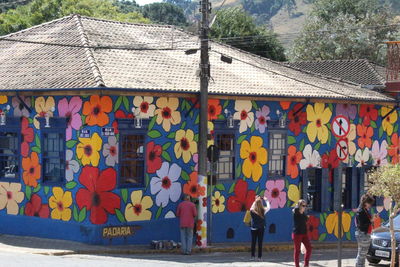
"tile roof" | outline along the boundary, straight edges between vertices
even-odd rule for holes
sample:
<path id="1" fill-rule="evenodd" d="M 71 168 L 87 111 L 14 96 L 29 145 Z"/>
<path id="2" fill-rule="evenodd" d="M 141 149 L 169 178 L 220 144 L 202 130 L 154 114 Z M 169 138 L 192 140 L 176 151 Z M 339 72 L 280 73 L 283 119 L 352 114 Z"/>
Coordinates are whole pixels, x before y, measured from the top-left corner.
<path id="1" fill-rule="evenodd" d="M 370 85 L 375 85 L 382 86 L 385 84 L 386 70 L 385 68 L 370 62 L 364 59 L 358 59 L 354 60 L 331 60 L 309 61 L 288 62 L 287 64 L 298 69 L 307 71 L 325 76 L 327 76 L 346 81 L 348 81 L 365 86 Z"/>
<path id="2" fill-rule="evenodd" d="M 184 92 L 199 92 L 198 70 L 199 62 L 199 54 L 185 55 L 184 50 L 200 47 L 198 37 L 172 26 L 123 23 L 72 15 L 6 36 L 0 37 L 0 90 L 26 90 L 74 88 L 78 89 L 106 87 L 139 90 Z M 298 70 L 284 64 L 265 59 L 216 42 L 211 42 L 210 57 L 211 68 L 210 93 L 219 94 L 277 97 L 323 98 L 362 101 L 393 101 L 393 99 L 377 92 L 364 89 L 357 85 L 328 78 Z M 232 65 L 221 61 L 221 54 L 233 58 Z M 39 42 L 48 44 L 31 43 Z"/>

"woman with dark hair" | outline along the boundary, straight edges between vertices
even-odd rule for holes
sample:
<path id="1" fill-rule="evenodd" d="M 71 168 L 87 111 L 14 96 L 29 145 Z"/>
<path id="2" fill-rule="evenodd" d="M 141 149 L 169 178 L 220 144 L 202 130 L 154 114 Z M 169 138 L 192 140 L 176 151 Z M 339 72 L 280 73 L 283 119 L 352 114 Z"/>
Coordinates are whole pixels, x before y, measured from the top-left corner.
<path id="1" fill-rule="evenodd" d="M 308 217 L 305 213 L 307 205 L 307 201 L 300 199 L 297 204 L 293 210 L 293 216 L 294 224 L 292 237 L 294 242 L 294 257 L 295 267 L 299 267 L 299 259 L 301 247 L 302 242 L 306 250 L 304 258 L 304 267 L 308 267 L 311 255 L 312 249 L 310 241 L 307 234 L 307 223 Z"/>
<path id="2" fill-rule="evenodd" d="M 371 242 L 371 238 L 370 235 L 372 231 L 372 225 L 373 219 L 369 211 L 374 202 L 374 198 L 368 194 L 364 194 L 361 198 L 360 205 L 357 211 L 355 220 L 356 226 L 356 230 L 355 235 L 357 240 L 358 246 L 358 252 L 356 260 L 356 267 L 364 267 L 367 253 Z"/>
<path id="3" fill-rule="evenodd" d="M 258 242 L 258 261 L 261 261 L 262 256 L 263 240 L 266 222 L 265 218 L 265 214 L 270 210 L 270 204 L 267 198 L 263 197 L 266 203 L 266 206 L 263 205 L 262 199 L 260 196 L 256 196 L 253 204 L 250 210 L 251 218 L 251 235 L 252 239 L 251 248 L 251 254 L 252 260 L 255 260 L 255 248 L 257 240 Z"/>

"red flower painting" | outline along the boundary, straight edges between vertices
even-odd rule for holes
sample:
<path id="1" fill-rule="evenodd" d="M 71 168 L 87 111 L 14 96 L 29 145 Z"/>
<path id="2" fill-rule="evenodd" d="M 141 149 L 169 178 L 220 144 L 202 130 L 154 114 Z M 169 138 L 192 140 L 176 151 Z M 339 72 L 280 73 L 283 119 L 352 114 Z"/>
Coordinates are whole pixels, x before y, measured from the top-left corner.
<path id="1" fill-rule="evenodd" d="M 29 127 L 29 122 L 27 118 L 23 117 L 22 116 L 21 127 L 21 153 L 22 157 L 28 157 L 30 144 L 34 139 L 34 133 L 33 128 Z"/>
<path id="2" fill-rule="evenodd" d="M 133 119 L 134 117 L 135 116 L 131 113 L 127 114 L 123 111 L 122 110 L 118 110 L 114 113 L 114 117 L 117 118 L 121 119 L 125 118 L 129 118 Z M 114 133 L 117 134 L 119 133 L 118 127 L 118 123 L 117 120 L 114 120 L 112 124 L 112 126 L 114 129 Z"/>
<path id="3" fill-rule="evenodd" d="M 255 198 L 256 195 L 254 190 L 248 190 L 248 183 L 243 180 L 239 180 L 236 184 L 234 190 L 234 195 L 229 197 L 228 199 L 227 210 L 230 212 L 238 212 L 245 211 L 250 209 L 253 202 L 254 202 Z"/>
<path id="4" fill-rule="evenodd" d="M 115 214 L 115 209 L 120 208 L 120 199 L 118 195 L 109 191 L 114 189 L 116 185 L 116 171 L 112 168 L 108 168 L 100 172 L 98 168 L 90 166 L 84 166 L 79 178 L 79 182 L 87 188 L 80 188 L 76 195 L 76 200 L 79 208 L 82 209 L 84 206 L 90 213 L 90 221 L 94 224 L 103 224 L 107 222 L 107 213 Z"/>
<path id="5" fill-rule="evenodd" d="M 322 156 L 321 163 L 322 168 L 328 168 L 329 170 L 329 179 L 330 183 L 332 183 L 333 177 L 333 169 L 337 168 L 339 165 L 339 160 L 336 153 L 335 149 L 332 150 L 328 153 L 330 154 L 325 154 Z"/>
<path id="6" fill-rule="evenodd" d="M 48 218 L 50 214 L 50 210 L 48 204 L 43 204 L 40 196 L 36 194 L 33 194 L 29 202 L 27 202 L 25 209 L 25 215 L 30 216 L 32 216 L 44 218 Z"/>
<path id="7" fill-rule="evenodd" d="M 292 110 L 290 110 L 288 114 L 288 118 L 290 122 L 288 126 L 290 131 L 292 131 L 294 134 L 296 136 L 300 134 L 303 124 L 304 126 L 307 122 L 307 113 L 301 110 L 302 106 L 303 108 L 303 104 L 299 103 L 294 106 Z"/>
<path id="8" fill-rule="evenodd" d="M 222 107 L 220 104 L 220 100 L 218 99 L 209 99 L 208 102 L 208 120 L 216 120 L 221 113 L 222 111 Z"/>
<path id="9" fill-rule="evenodd" d="M 307 223 L 307 233 L 310 240 L 318 240 L 319 238 L 319 231 L 318 229 L 320 222 L 319 218 L 316 217 L 311 215 L 308 220 Z"/>
<path id="10" fill-rule="evenodd" d="M 156 145 L 153 140 L 147 144 L 146 149 L 147 170 L 148 173 L 154 173 L 161 168 L 162 163 L 161 156 L 162 152 L 162 148 L 161 145 Z"/>
<path id="11" fill-rule="evenodd" d="M 361 106 L 360 104 L 360 109 L 359 114 L 360 118 L 363 118 L 363 123 L 365 126 L 369 126 L 370 125 L 370 121 L 373 120 L 373 121 L 377 120 L 378 116 L 378 110 L 373 106 L 375 105 L 367 104 L 362 104 Z"/>

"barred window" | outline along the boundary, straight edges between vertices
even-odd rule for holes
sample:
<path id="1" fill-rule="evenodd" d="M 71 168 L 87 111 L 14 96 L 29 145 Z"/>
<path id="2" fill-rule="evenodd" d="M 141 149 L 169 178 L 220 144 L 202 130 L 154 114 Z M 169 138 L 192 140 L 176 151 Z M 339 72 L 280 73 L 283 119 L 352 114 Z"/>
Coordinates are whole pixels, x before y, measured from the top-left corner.
<path id="1" fill-rule="evenodd" d="M 6 126 L 0 128 L 0 179 L 7 179 L 14 180 L 12 179 L 18 180 L 19 162 L 19 128 L 4 127 Z"/>
<path id="2" fill-rule="evenodd" d="M 269 132 L 269 176 L 272 177 L 281 176 L 285 176 L 286 162 L 286 144 L 287 136 L 285 132 L 271 129 Z"/>
<path id="3" fill-rule="evenodd" d="M 119 180 L 120 186 L 140 186 L 144 184 L 144 153 L 145 135 L 140 133 L 134 133 L 122 131 L 120 129 L 120 175 Z"/>
<path id="4" fill-rule="evenodd" d="M 216 178 L 219 180 L 234 179 L 235 153 L 235 137 L 234 133 L 216 133 L 216 145 L 219 149 L 220 154 L 219 158 L 216 164 L 217 165 L 216 170 Z"/>

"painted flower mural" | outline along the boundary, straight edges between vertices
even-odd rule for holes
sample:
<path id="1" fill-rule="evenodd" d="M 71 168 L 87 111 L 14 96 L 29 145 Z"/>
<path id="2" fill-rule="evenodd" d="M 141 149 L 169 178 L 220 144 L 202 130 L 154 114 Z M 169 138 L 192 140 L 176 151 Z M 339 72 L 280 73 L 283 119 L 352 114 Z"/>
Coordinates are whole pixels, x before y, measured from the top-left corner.
<path id="1" fill-rule="evenodd" d="M 7 214 L 17 215 L 19 211 L 19 203 L 21 203 L 22 202 L 24 198 L 24 194 L 21 190 L 21 184 L 19 183 L 15 183 L 1 182 L 0 185 L 0 210 L 6 209 L 7 210 Z"/>
<path id="2" fill-rule="evenodd" d="M 36 152 L 32 152 L 30 156 L 31 157 L 25 157 L 22 159 L 22 163 L 23 173 L 22 175 L 24 182 L 27 186 L 31 186 L 36 187 L 41 176 L 41 166 L 39 162 L 39 158 L 37 153 Z"/>
<path id="3" fill-rule="evenodd" d="M 99 163 L 100 157 L 99 151 L 101 150 L 102 146 L 102 140 L 100 136 L 99 136 L 97 132 L 96 132 L 89 138 L 79 138 L 79 142 L 80 142 L 77 146 L 76 150 L 77 158 L 81 160 L 83 166 L 87 165 L 91 164 L 91 165 L 96 167 Z"/>
<path id="4" fill-rule="evenodd" d="M 303 154 L 304 158 L 300 160 L 299 166 L 300 164 L 300 169 L 304 170 L 308 168 L 316 168 L 320 167 L 321 161 L 321 157 L 318 151 L 317 150 L 313 150 L 311 145 L 309 144 L 308 144 L 304 147 Z"/>
<path id="5" fill-rule="evenodd" d="M 42 198 L 37 194 L 33 194 L 30 199 L 27 203 L 25 207 L 25 215 L 28 216 L 33 216 L 43 218 L 49 218 L 50 212 L 49 205 L 47 204 L 43 204 L 42 202 Z"/>
<path id="6" fill-rule="evenodd" d="M 339 231 L 338 218 L 338 214 L 339 213 L 336 212 L 329 214 L 326 219 L 325 225 L 328 233 L 331 234 L 333 233 L 336 237 L 337 238 L 339 238 Z M 350 231 L 351 221 L 351 216 L 348 212 L 343 212 L 342 215 L 342 230 L 341 237 L 346 233 Z"/>
<path id="7" fill-rule="evenodd" d="M 224 212 L 225 208 L 225 197 L 218 191 L 217 190 L 211 198 L 212 202 L 211 204 L 211 208 L 213 213 L 219 213 Z"/>
<path id="8" fill-rule="evenodd" d="M 153 97 L 149 96 L 141 97 L 143 96 L 135 96 L 133 100 L 133 103 L 134 107 L 138 109 L 140 111 L 137 113 L 139 117 L 143 119 L 147 119 L 154 116 L 155 109 L 155 105 L 153 103 Z"/>
<path id="9" fill-rule="evenodd" d="M 393 132 L 394 128 L 394 123 L 396 123 L 398 118 L 398 113 L 396 112 L 392 112 L 390 111 L 394 108 L 391 106 L 385 107 L 385 106 L 381 108 L 381 116 L 384 117 L 386 116 L 386 118 L 382 120 L 382 126 L 383 130 L 387 133 L 388 136 L 391 136 Z"/>
<path id="10" fill-rule="evenodd" d="M 128 222 L 135 221 L 143 221 L 150 220 L 152 216 L 152 214 L 150 210 L 149 210 L 153 205 L 153 201 L 151 197 L 149 196 L 143 196 L 143 191 L 141 190 L 137 190 L 139 191 L 133 191 L 131 194 L 131 203 L 128 203 L 125 209 L 125 217 Z"/>
<path id="11" fill-rule="evenodd" d="M 63 117 L 67 118 L 66 140 L 68 140 L 72 139 L 72 129 L 76 130 L 80 129 L 82 125 L 82 121 L 81 117 L 79 113 L 82 107 L 82 100 L 79 96 L 74 96 L 69 101 L 65 98 L 61 99 L 58 103 L 58 109 L 59 117 Z"/>
<path id="12" fill-rule="evenodd" d="M 156 171 L 156 176 L 151 178 L 150 185 L 150 191 L 152 195 L 156 195 L 156 205 L 159 206 L 166 207 L 169 201 L 176 202 L 180 198 L 181 194 L 181 185 L 178 181 L 182 170 L 180 166 L 174 163 L 170 166 L 168 162 L 163 162 L 163 163 L 160 169 Z"/>
<path id="13" fill-rule="evenodd" d="M 367 104 L 364 104 L 360 105 L 359 117 L 362 118 L 363 118 L 363 124 L 367 126 L 371 125 L 370 124 L 370 121 L 376 121 L 378 117 L 378 111 L 375 107 L 374 105 Z"/>
<path id="14" fill-rule="evenodd" d="M 85 187 L 79 189 L 76 195 L 76 201 L 79 209 L 86 208 L 87 211 L 90 211 L 90 221 L 94 224 L 103 224 L 107 222 L 108 214 L 115 214 L 115 209 L 120 208 L 120 197 L 111 191 L 115 188 L 117 173 L 113 168 L 108 168 L 102 171 L 95 167 L 89 166 L 83 167 L 78 181 Z"/>
<path id="15" fill-rule="evenodd" d="M 372 144 L 372 137 L 374 133 L 372 127 L 369 127 L 362 124 L 358 124 L 360 125 L 357 125 L 357 133 L 359 137 L 358 140 L 358 146 L 362 149 L 364 149 L 366 147 L 371 148 Z"/>
<path id="16" fill-rule="evenodd" d="M 339 165 L 339 161 L 335 148 L 328 153 L 329 154 L 324 154 L 322 157 L 322 159 L 321 164 L 322 168 L 326 168 L 329 169 L 329 180 L 331 183 L 333 179 L 333 175 L 332 170 L 338 167 Z"/>
<path id="17" fill-rule="evenodd" d="M 43 118 L 47 115 L 46 114 L 50 117 L 53 117 L 53 113 L 55 108 L 55 102 L 53 97 L 47 97 L 47 100 L 43 97 L 37 97 L 35 101 L 35 108 L 36 114 L 34 117 L 34 125 L 36 129 L 40 128 L 39 120 L 38 122 L 37 118 Z"/>
<path id="18" fill-rule="evenodd" d="M 91 95 L 90 100 L 84 103 L 82 112 L 86 117 L 84 122 L 90 126 L 94 126 L 96 125 L 101 127 L 107 125 L 109 122 L 109 118 L 108 113 L 112 112 L 112 99 L 108 96 Z"/>
<path id="19" fill-rule="evenodd" d="M 302 155 L 301 151 L 297 151 L 296 147 L 292 145 L 288 148 L 287 167 L 287 175 L 294 179 L 298 177 L 299 172 L 298 168 L 298 164 L 299 164 L 302 158 Z"/>
<path id="20" fill-rule="evenodd" d="M 380 146 L 379 143 L 377 140 L 373 142 L 371 154 L 372 155 L 373 163 L 374 166 L 383 166 L 387 164 L 388 163 L 387 158 L 388 153 L 387 148 L 388 146 L 386 140 L 383 140 Z"/>
<path id="21" fill-rule="evenodd" d="M 222 106 L 220 104 L 220 100 L 218 99 L 209 99 L 208 102 L 208 120 L 215 120 L 219 118 L 217 117 L 221 114 L 222 110 Z"/>
<path id="22" fill-rule="evenodd" d="M 308 104 L 306 109 L 307 115 L 307 120 L 309 121 L 306 132 L 310 142 L 314 142 L 317 138 L 321 144 L 327 143 L 328 139 L 330 133 L 326 125 L 330 120 L 332 115 L 332 111 L 327 106 L 325 109 L 325 104 L 321 103 L 315 103 L 314 106 Z"/>
<path id="23" fill-rule="evenodd" d="M 28 157 L 30 147 L 30 143 L 33 142 L 34 138 L 34 132 L 33 128 L 29 127 L 29 122 L 27 118 L 26 117 L 22 117 L 21 122 L 21 153 L 22 157 Z"/>
<path id="24" fill-rule="evenodd" d="M 112 126 L 114 129 L 114 133 L 117 134 L 119 133 L 118 124 L 118 123 L 117 119 L 133 119 L 134 117 L 135 116 L 131 113 L 125 113 L 125 112 L 121 110 L 117 110 L 114 114 L 114 116 L 116 119 L 113 121 Z"/>
<path id="25" fill-rule="evenodd" d="M 391 158 L 391 163 L 394 164 L 400 163 L 400 138 L 397 133 L 394 133 L 391 137 L 391 144 L 388 149 L 388 153 Z"/>
<path id="26" fill-rule="evenodd" d="M 114 167 L 117 163 L 118 165 L 118 156 L 119 158 L 118 150 L 119 146 L 117 140 L 118 139 L 114 136 L 109 136 L 108 139 L 108 143 L 104 144 L 102 153 L 105 158 L 105 164 L 108 166 Z"/>
<path id="27" fill-rule="evenodd" d="M 236 112 L 234 114 L 233 118 L 240 121 L 239 132 L 242 133 L 246 131 L 247 129 L 251 127 L 254 121 L 254 113 L 250 111 L 252 110 L 252 105 L 251 101 L 245 100 L 237 100 L 236 99 L 234 108 Z"/>
<path id="28" fill-rule="evenodd" d="M 349 104 L 343 103 L 345 104 L 336 104 L 336 115 L 342 115 L 350 119 L 350 120 L 354 120 L 357 114 L 357 107 L 358 106 Z"/>
<path id="29" fill-rule="evenodd" d="M 267 122 L 271 119 L 269 115 L 270 113 L 270 109 L 268 106 L 264 105 L 261 109 L 256 111 L 255 129 L 259 130 L 260 133 L 265 133 L 266 127 L 267 129 Z"/>
<path id="30" fill-rule="evenodd" d="M 28 118 L 30 115 L 30 113 L 26 107 L 31 108 L 31 97 L 27 96 L 16 96 L 12 98 L 12 101 L 13 113 L 15 117 L 24 117 Z"/>
<path id="31" fill-rule="evenodd" d="M 285 186 L 285 181 L 283 180 L 270 180 L 266 182 L 266 184 L 265 197 L 268 199 L 271 205 L 271 209 L 274 209 L 281 208 L 285 207 L 286 201 L 286 197 L 287 195 L 285 191 L 284 192 Z"/>
<path id="32" fill-rule="evenodd" d="M 227 206 L 227 210 L 230 212 L 238 212 L 245 211 L 250 209 L 253 202 L 254 202 L 255 198 L 256 195 L 254 190 L 248 190 L 248 184 L 247 182 L 243 180 L 238 180 L 234 188 L 234 195 L 230 196 L 228 199 Z"/>
<path id="33" fill-rule="evenodd" d="M 314 216 L 310 215 L 307 221 L 307 233 L 310 240 L 318 240 L 319 238 L 319 230 L 318 228 L 320 224 L 320 219 Z"/>
<path id="34" fill-rule="evenodd" d="M 183 190 L 184 194 L 189 195 L 193 198 L 197 198 L 205 195 L 205 188 L 204 186 L 200 186 L 198 182 L 198 177 L 197 172 L 192 172 L 189 177 L 190 177 L 190 179 L 185 185 L 184 183 Z"/>
<path id="35" fill-rule="evenodd" d="M 75 160 L 72 158 L 74 158 L 74 154 L 72 150 L 66 150 L 66 166 L 65 173 L 67 182 L 69 182 L 73 180 L 74 178 L 74 174 L 78 173 L 80 169 L 80 167 L 79 163 Z"/>
<path id="36" fill-rule="evenodd" d="M 302 103 L 298 103 L 289 111 L 288 116 L 289 122 L 290 120 L 288 127 L 290 131 L 294 133 L 295 137 L 299 135 L 303 126 L 307 123 L 307 116 L 306 112 L 302 111 L 303 105 Z"/>
<path id="37" fill-rule="evenodd" d="M 179 99 L 177 98 L 170 98 L 162 97 L 157 99 L 156 104 L 156 106 L 159 108 L 155 111 L 155 115 L 157 115 L 157 119 L 156 120 L 157 124 L 161 125 L 162 124 L 163 129 L 167 132 L 169 132 L 171 128 L 171 125 L 176 125 L 180 123 L 181 121 L 181 115 L 179 111 L 177 111 L 177 109 L 179 105 Z"/>
<path id="38" fill-rule="evenodd" d="M 370 156 L 371 154 L 369 149 L 367 148 L 363 149 L 365 150 L 358 149 L 355 155 L 355 159 L 358 163 L 357 167 L 361 167 L 367 165 L 368 160 L 369 162 Z"/>
<path id="39" fill-rule="evenodd" d="M 71 192 L 67 191 L 64 192 L 62 188 L 58 187 L 53 187 L 52 191 L 53 195 L 49 198 L 49 207 L 52 209 L 51 214 L 51 218 L 59 220 L 68 221 L 71 219 L 71 208 L 70 208 L 72 204 L 72 196 Z"/>
<path id="40" fill-rule="evenodd" d="M 263 146 L 263 139 L 258 136 L 252 136 L 250 140 L 250 144 L 246 139 L 241 143 L 240 152 L 240 157 L 244 160 L 242 168 L 242 171 L 245 177 L 248 178 L 252 177 L 254 182 L 258 182 L 262 175 L 262 165 L 266 165 L 268 156 L 267 151 Z"/>
<path id="41" fill-rule="evenodd" d="M 300 191 L 298 186 L 293 184 L 290 184 L 288 188 L 288 199 L 292 201 L 293 203 L 292 207 L 293 206 L 295 206 L 298 202 L 299 201 L 301 196 Z"/>
<path id="42" fill-rule="evenodd" d="M 152 141 L 147 143 L 146 149 L 147 171 L 149 173 L 154 173 L 159 169 L 161 168 L 162 163 L 161 156 L 162 152 L 162 148 L 161 145 L 156 145 L 154 141 Z"/>
<path id="43" fill-rule="evenodd" d="M 348 134 L 344 139 L 347 141 L 348 145 L 348 149 L 349 155 L 353 156 L 356 152 L 357 148 L 355 143 L 354 140 L 355 140 L 357 136 L 356 132 L 356 125 L 354 124 L 350 124 L 350 129 Z M 350 158 L 351 157 L 348 157 L 344 160 L 343 161 L 344 163 L 348 163 Z"/>
<path id="44" fill-rule="evenodd" d="M 193 154 L 197 153 L 197 144 L 194 140 L 194 133 L 193 131 L 189 129 L 185 131 L 181 129 L 176 132 L 175 139 L 176 143 L 174 147 L 174 150 L 176 158 L 178 159 L 182 157 L 184 163 L 188 163 L 190 160 Z"/>

